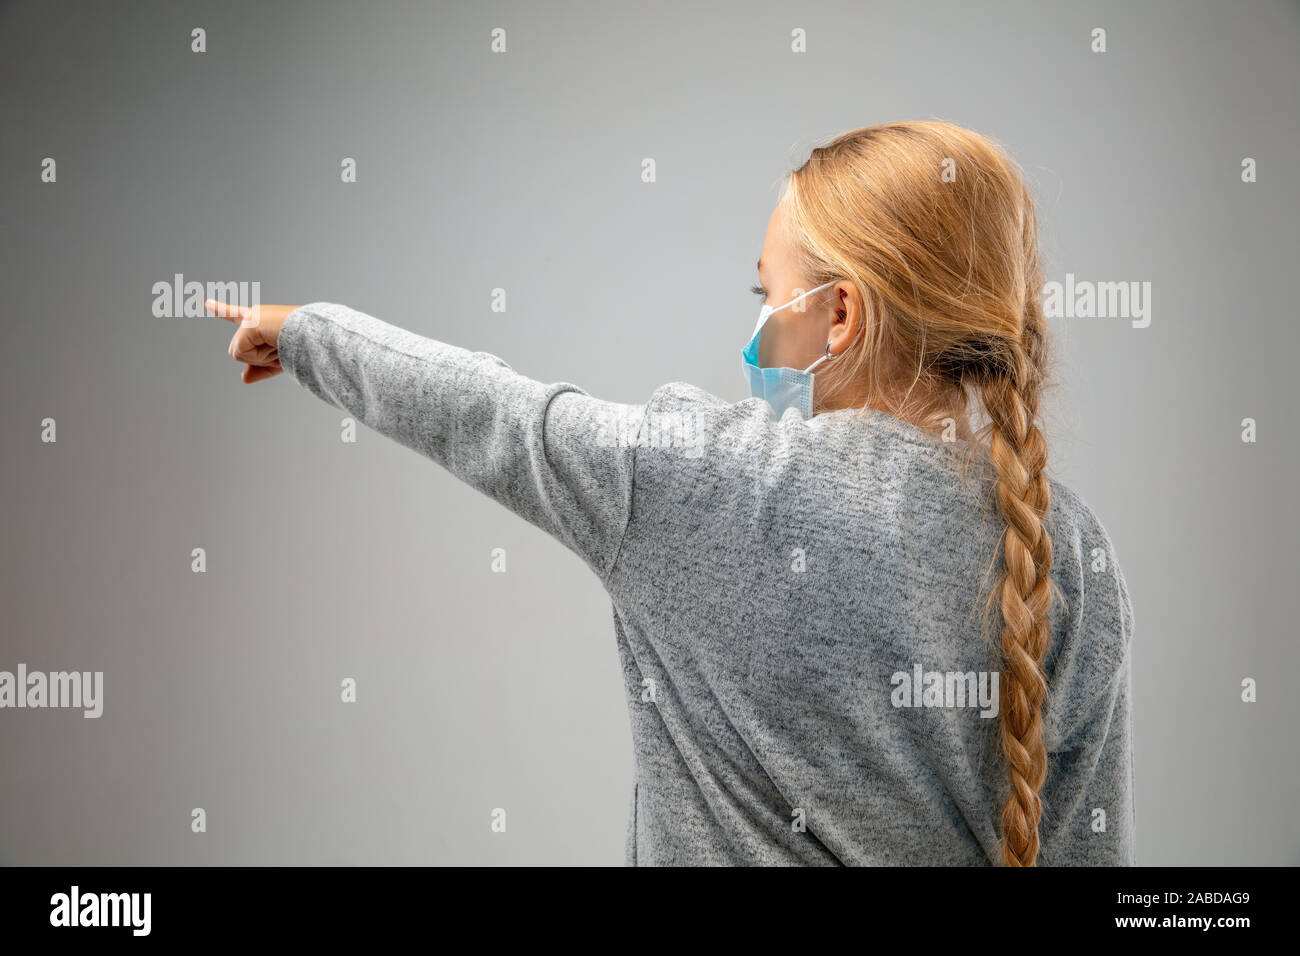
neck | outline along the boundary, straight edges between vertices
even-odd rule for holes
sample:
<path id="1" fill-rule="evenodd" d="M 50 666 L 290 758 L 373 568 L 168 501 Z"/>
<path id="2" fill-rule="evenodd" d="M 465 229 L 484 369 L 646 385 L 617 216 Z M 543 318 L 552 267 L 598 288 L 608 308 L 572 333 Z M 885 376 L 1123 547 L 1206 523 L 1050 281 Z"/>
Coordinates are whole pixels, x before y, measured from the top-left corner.
<path id="1" fill-rule="evenodd" d="M 869 397 L 861 392 L 847 400 L 838 396 L 834 397 L 822 411 L 871 407 L 914 425 L 940 437 L 949 431 L 944 419 L 951 419 L 954 424 L 952 433 L 958 440 L 973 441 L 974 437 L 966 410 L 953 402 L 950 392 L 940 395 L 934 392 L 924 394 L 913 388 L 908 395 L 908 389 L 897 390 L 887 399 Z"/>

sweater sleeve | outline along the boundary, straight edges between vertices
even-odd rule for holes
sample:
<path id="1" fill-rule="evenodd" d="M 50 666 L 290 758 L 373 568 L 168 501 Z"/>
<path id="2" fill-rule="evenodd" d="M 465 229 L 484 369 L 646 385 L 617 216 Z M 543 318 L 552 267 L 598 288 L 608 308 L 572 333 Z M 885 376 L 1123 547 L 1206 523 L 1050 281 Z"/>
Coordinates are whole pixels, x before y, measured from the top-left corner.
<path id="1" fill-rule="evenodd" d="M 1105 582 L 1095 587 L 1089 600 L 1105 610 L 1087 632 L 1087 644 L 1098 651 L 1091 664 L 1095 674 L 1105 661 L 1104 678 L 1083 683 L 1090 690 L 1074 724 L 1049 760 L 1049 779 L 1055 779 L 1054 793 L 1078 795 L 1070 805 L 1046 806 L 1044 819 L 1062 831 L 1060 859 L 1042 861 L 1046 865 L 1079 866 L 1131 866 L 1135 864 L 1135 811 L 1134 790 L 1131 644 L 1133 627 L 1133 609 L 1122 569 L 1112 561 L 1109 571 L 1098 576 Z"/>
<path id="2" fill-rule="evenodd" d="M 1064 808 L 1064 857 L 1058 861 L 1043 861 L 1052 865 L 1077 866 L 1131 866 L 1135 864 L 1131 694 L 1131 664 L 1126 660 L 1104 693 L 1098 698 L 1089 723 L 1090 732 L 1077 738 L 1068 749 L 1056 754 L 1049 773 L 1058 775 L 1083 796 L 1076 806 Z"/>
<path id="3" fill-rule="evenodd" d="M 288 316 L 279 334 L 278 353 L 282 368 L 321 400 L 349 412 L 369 427 L 428 458 L 574 550 L 604 580 L 613 568 L 630 515 L 636 443 L 623 438 L 636 432 L 644 406 L 603 402 L 568 382 L 546 384 L 521 375 L 495 355 L 466 349 L 415 334 L 338 303 L 313 303 L 299 307 Z"/>

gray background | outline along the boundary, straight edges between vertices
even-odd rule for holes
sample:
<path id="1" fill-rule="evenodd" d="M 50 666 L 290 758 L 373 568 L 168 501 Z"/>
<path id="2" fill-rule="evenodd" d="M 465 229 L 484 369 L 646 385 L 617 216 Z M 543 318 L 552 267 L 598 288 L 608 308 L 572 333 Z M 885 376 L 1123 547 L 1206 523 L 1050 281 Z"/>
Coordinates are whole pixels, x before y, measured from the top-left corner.
<path id="1" fill-rule="evenodd" d="M 574 381 L 599 398 L 638 403 L 665 381 L 686 380 L 735 401 L 746 397 L 737 359 L 759 309 L 748 288 L 781 175 L 832 133 L 894 119 L 944 118 L 999 139 L 1025 167 L 1037 192 L 1049 279 L 1153 282 L 1152 325 L 1139 331 L 1123 319 L 1053 320 L 1062 386 L 1048 417 L 1054 473 L 1086 498 L 1109 529 L 1134 597 L 1137 862 L 1148 864 L 1300 863 L 1297 675 L 1295 301 L 1300 13 L 1294 3 L 855 3 L 7 3 L 0 8 L 2 266 L 4 271 L 0 669 L 105 671 L 105 713 L 97 722 L 72 711 L 0 710 L 0 862 L 11 864 L 621 864 L 633 766 L 609 603 L 597 579 L 565 548 L 425 460 L 363 428 L 357 445 L 339 442 L 341 415 L 283 376 L 248 387 L 225 351 L 234 327 L 214 318 L 153 318 L 153 282 L 260 280 L 264 302 L 340 301 L 420 333 L 497 354 L 534 379 Z M 339 680 L 358 679 L 359 703 L 339 703 Z M 1242 676 L 1259 680 L 1259 703 L 1239 702 Z M 358 159 L 359 183 L 339 183 L 342 157 Z M 1241 157 L 1259 161 L 1259 183 L 1240 183 Z M 491 808 L 508 809 L 508 834 L 489 832 Z M 1092 27 L 1107 28 L 1109 53 L 1089 52 Z M 1244 416 L 1259 420 L 1259 444 L 1239 441 Z M 207 809 L 208 834 L 190 833 L 190 808 Z M 489 32 L 508 30 L 508 54 L 489 53 Z M 192 27 L 208 30 L 208 53 L 190 53 Z M 190 572 L 191 548 L 208 550 L 207 574 Z M 808 53 L 789 52 L 792 28 L 807 29 Z M 508 573 L 489 572 L 494 547 L 508 549 Z M 44 417 L 58 420 L 58 444 L 40 443 Z M 58 160 L 58 184 L 39 181 L 45 156 Z M 505 315 L 488 309 L 496 286 L 509 291 Z M 658 182 L 639 181 L 645 156 L 657 160 Z"/>

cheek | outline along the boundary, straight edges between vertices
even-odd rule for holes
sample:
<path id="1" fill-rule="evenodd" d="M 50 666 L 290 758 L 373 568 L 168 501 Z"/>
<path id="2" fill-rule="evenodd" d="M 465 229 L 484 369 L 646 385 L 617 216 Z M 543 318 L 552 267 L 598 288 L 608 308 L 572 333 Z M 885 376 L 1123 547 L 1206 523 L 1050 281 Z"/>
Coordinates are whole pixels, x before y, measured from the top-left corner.
<path id="1" fill-rule="evenodd" d="M 778 317 L 772 316 L 764 325 L 760 334 L 758 352 L 758 363 L 760 368 L 778 367 L 786 363 L 781 359 L 785 353 L 784 343 L 786 336 Z"/>
<path id="2" fill-rule="evenodd" d="M 818 325 L 808 313 L 794 313 L 789 315 L 772 316 L 763 327 L 760 337 L 758 353 L 760 367 L 806 367 L 824 351 L 825 343 Z"/>
<path id="3" fill-rule="evenodd" d="M 757 352 L 757 361 L 758 367 L 763 368 L 770 367 L 771 361 L 771 342 L 773 337 L 769 333 L 773 321 L 769 319 L 761 331 L 759 341 Z"/>

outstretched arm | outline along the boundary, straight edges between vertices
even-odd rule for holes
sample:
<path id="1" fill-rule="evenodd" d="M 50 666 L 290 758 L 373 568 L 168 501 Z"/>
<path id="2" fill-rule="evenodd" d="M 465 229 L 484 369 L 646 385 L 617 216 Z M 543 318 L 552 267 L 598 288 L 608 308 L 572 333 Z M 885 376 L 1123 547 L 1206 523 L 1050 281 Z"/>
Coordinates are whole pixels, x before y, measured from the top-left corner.
<path id="1" fill-rule="evenodd" d="M 372 428 L 425 456 L 566 544 L 604 579 L 613 567 L 630 516 L 635 444 L 624 437 L 636 434 L 645 407 L 600 401 L 569 382 L 543 383 L 520 375 L 498 357 L 423 337 L 343 305 L 319 302 L 301 306 L 264 306 L 240 310 L 212 302 L 208 308 L 241 325 L 229 349 L 233 358 L 248 364 L 243 380 L 255 382 L 284 370 L 322 400 L 347 411 Z"/>

